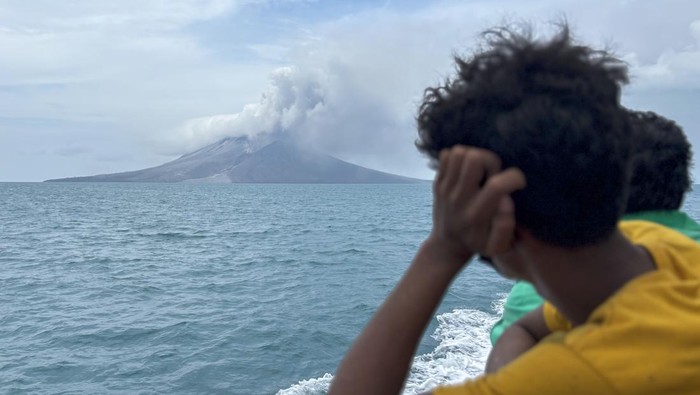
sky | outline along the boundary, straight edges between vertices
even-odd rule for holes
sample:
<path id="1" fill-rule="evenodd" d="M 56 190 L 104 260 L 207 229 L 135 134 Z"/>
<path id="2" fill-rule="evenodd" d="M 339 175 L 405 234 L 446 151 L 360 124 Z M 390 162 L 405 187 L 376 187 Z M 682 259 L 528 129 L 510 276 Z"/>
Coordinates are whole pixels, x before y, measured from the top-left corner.
<path id="1" fill-rule="evenodd" d="M 531 22 L 545 35 L 554 22 L 567 19 L 578 39 L 594 47 L 611 49 L 629 64 L 632 81 L 623 92 L 623 104 L 634 109 L 655 111 L 681 124 L 694 146 L 700 146 L 700 0 L 519 0 L 445 1 L 203 0 L 31 0 L 0 0 L 0 181 L 30 181 L 135 170 L 158 165 L 228 136 L 281 132 L 306 145 L 356 164 L 403 175 L 429 179 L 434 175 L 415 148 L 415 115 L 425 87 L 438 85 L 453 73 L 452 54 L 468 54 L 478 42 L 479 32 L 498 24 Z M 694 180 L 700 183 L 700 158 L 693 169 Z"/>

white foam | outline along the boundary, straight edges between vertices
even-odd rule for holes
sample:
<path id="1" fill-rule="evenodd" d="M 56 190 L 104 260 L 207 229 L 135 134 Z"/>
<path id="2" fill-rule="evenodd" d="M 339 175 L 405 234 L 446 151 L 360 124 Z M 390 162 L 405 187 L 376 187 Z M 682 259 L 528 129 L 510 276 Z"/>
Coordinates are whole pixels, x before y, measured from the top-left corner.
<path id="1" fill-rule="evenodd" d="M 403 395 L 412 395 L 427 391 L 438 385 L 459 382 L 475 377 L 483 373 L 485 363 L 491 348 L 489 334 L 492 326 L 502 314 L 505 295 L 499 295 L 499 299 L 492 303 L 493 311 L 489 313 L 472 309 L 458 309 L 437 316 L 438 326 L 432 336 L 439 343 L 432 352 L 415 357 L 411 371 Z M 319 378 L 304 380 L 286 389 L 278 391 L 277 395 L 322 395 L 327 393 L 332 378 L 332 374 L 326 373 L 323 377 Z"/>
<path id="2" fill-rule="evenodd" d="M 493 311 L 489 313 L 472 309 L 458 309 L 437 316 L 438 326 L 432 337 L 439 342 L 434 351 L 423 355 L 417 356 L 414 360 L 410 375 L 403 394 L 410 395 L 425 392 L 441 384 L 460 382 L 477 376 L 483 373 L 484 367 L 491 348 L 490 339 L 490 329 L 502 313 L 505 297 L 503 296 L 492 304 Z"/>
<path id="3" fill-rule="evenodd" d="M 327 393 L 333 376 L 327 372 L 323 377 L 304 380 L 286 389 L 281 390 L 277 392 L 277 395 L 318 395 Z"/>

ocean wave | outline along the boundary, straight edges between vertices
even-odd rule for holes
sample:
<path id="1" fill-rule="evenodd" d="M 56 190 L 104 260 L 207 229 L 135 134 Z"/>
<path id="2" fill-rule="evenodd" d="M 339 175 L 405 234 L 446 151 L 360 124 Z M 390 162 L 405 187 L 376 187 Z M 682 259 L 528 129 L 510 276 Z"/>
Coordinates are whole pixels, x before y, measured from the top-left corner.
<path id="1" fill-rule="evenodd" d="M 286 389 L 281 390 L 277 392 L 277 395 L 315 395 L 326 394 L 329 388 L 333 376 L 327 372 L 323 377 L 304 380 Z"/>
<path id="2" fill-rule="evenodd" d="M 192 231 L 171 231 L 169 232 L 141 233 L 136 234 L 137 237 L 155 238 L 172 239 L 197 239 L 211 237 L 212 235 L 206 232 L 200 231 L 190 232 Z"/>
<path id="3" fill-rule="evenodd" d="M 506 295 L 502 294 L 492 304 L 492 311 L 488 312 L 472 309 L 458 309 L 436 316 L 439 325 L 432 336 L 439 343 L 432 352 L 414 357 L 411 371 L 404 390 L 404 395 L 412 395 L 424 392 L 439 385 L 460 382 L 477 376 L 483 373 L 487 357 L 491 349 L 489 334 L 491 328 L 502 314 Z M 276 395 L 323 395 L 327 393 L 333 376 L 327 372 L 322 377 L 303 380 L 285 389 L 278 391 Z"/>

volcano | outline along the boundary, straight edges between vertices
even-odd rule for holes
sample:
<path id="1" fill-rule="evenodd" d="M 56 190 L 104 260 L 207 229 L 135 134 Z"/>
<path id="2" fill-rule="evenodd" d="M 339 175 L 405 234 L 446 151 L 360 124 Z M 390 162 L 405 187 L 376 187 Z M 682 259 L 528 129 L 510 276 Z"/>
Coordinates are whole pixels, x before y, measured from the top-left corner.
<path id="1" fill-rule="evenodd" d="M 141 170 L 118 173 L 47 180 L 49 182 L 182 182 L 205 183 L 418 183 L 424 181 L 382 172 L 355 165 L 330 156 L 303 148 L 290 141 L 278 140 L 259 147 L 246 137 L 229 137 L 172 161 L 158 166 Z"/>

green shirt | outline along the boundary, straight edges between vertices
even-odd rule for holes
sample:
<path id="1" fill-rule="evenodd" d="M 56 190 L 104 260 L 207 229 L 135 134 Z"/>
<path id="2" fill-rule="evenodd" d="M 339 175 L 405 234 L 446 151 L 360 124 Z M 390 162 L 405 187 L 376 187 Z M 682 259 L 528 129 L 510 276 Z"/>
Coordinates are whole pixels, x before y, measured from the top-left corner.
<path id="1" fill-rule="evenodd" d="M 514 285 L 509 294 L 505 303 L 502 317 L 494 326 L 491 331 L 491 343 L 495 344 L 505 330 L 511 325 L 524 315 L 540 306 L 544 301 L 532 285 L 524 281 L 517 281 Z M 642 220 L 656 223 L 675 230 L 700 243 L 700 225 L 682 211 L 648 211 L 625 215 L 621 220 Z"/>

